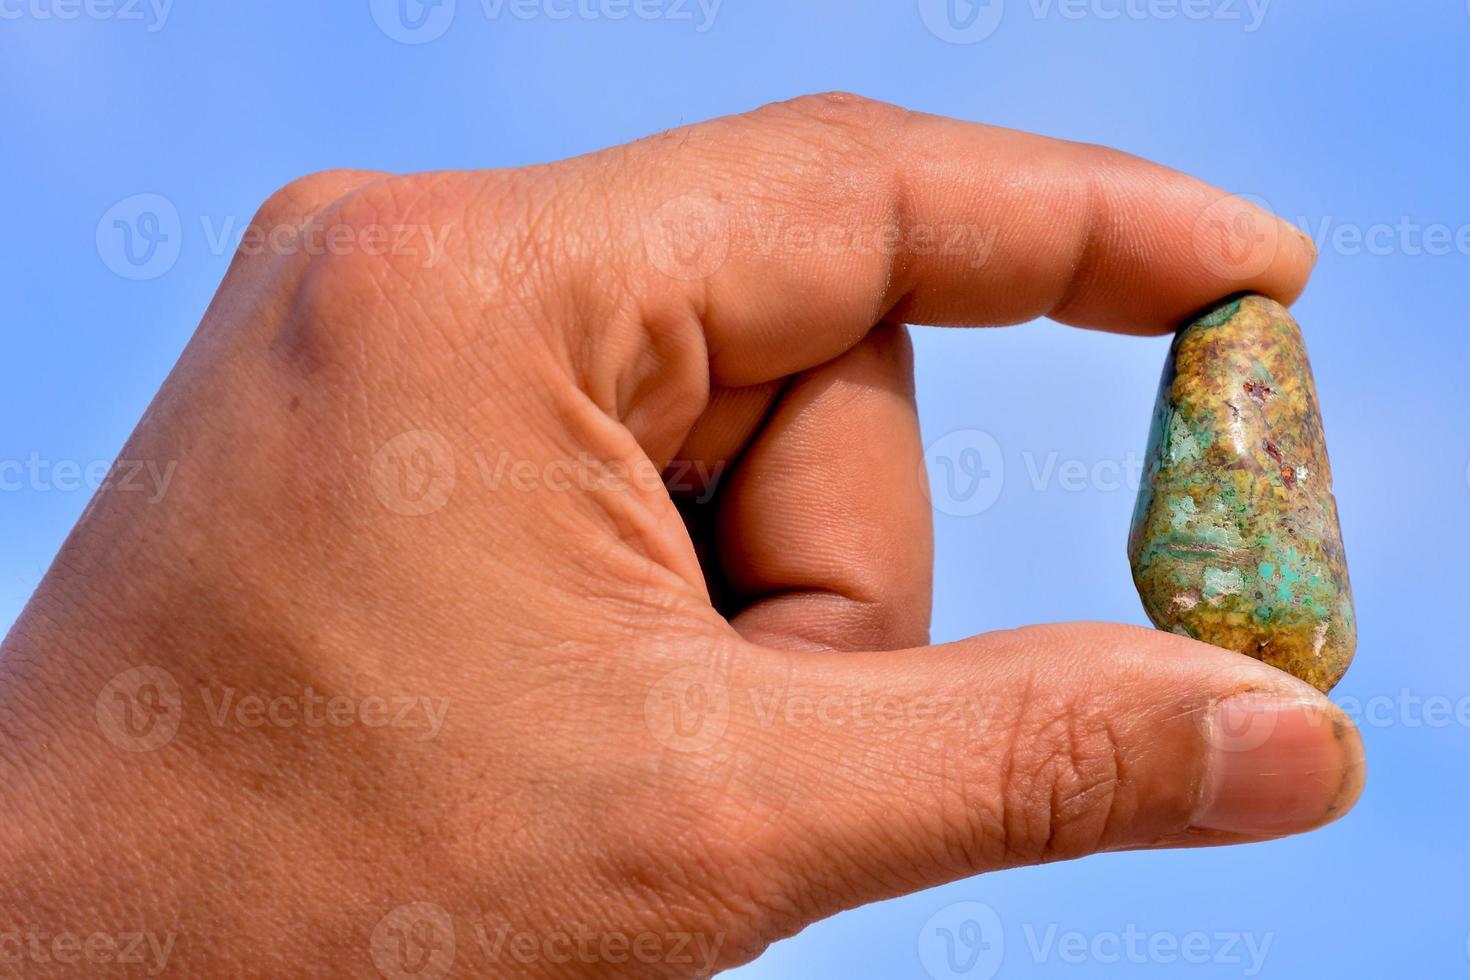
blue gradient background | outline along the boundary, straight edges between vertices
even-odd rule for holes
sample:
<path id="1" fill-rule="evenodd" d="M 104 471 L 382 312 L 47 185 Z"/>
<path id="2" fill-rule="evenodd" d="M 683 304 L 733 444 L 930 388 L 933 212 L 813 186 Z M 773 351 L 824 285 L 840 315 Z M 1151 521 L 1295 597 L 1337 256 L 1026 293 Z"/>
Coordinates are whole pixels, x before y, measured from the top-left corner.
<path id="1" fill-rule="evenodd" d="M 1404 3 L 1274 0 L 1255 32 L 1242 20 L 1097 15 L 1122 5 L 1101 0 L 1079 20 L 1009 0 L 993 35 L 975 44 L 948 44 L 926 28 L 917 0 L 728 0 L 705 31 L 695 20 L 486 18 L 477 0 L 463 0 L 445 35 L 420 46 L 397 43 L 376 26 L 368 0 L 176 4 L 165 21 L 36 17 L 37 0 L 0 0 L 0 279 L 4 285 L 0 460 L 110 460 L 192 332 L 230 257 L 209 245 L 200 220 L 243 225 L 270 190 L 307 171 L 346 165 L 394 170 L 515 165 L 562 157 L 803 92 L 842 88 L 944 114 L 1118 146 L 1267 201 L 1282 215 L 1332 227 L 1470 225 L 1464 182 L 1470 148 L 1470 14 L 1462 0 Z M 1298 315 L 1307 331 L 1323 403 L 1361 622 L 1359 660 L 1334 697 L 1384 707 L 1364 729 L 1372 770 L 1364 802 L 1344 821 L 1309 837 L 1247 848 L 1123 855 L 993 875 L 842 915 L 772 949 L 740 978 L 969 976 L 1243 976 L 1249 963 L 1036 962 L 1026 932 L 1143 933 L 1246 932 L 1271 944 L 1261 977 L 1467 975 L 1469 716 L 1425 719 L 1413 697 L 1470 705 L 1465 633 L 1470 387 L 1462 380 L 1470 353 L 1470 254 L 1426 255 L 1396 234 L 1372 252 L 1329 242 Z M 1027 463 L 1121 461 L 1141 452 L 1165 342 L 1085 333 L 1040 323 L 999 332 L 915 331 L 925 438 L 976 428 L 994 436 L 1005 466 L 999 499 L 981 515 L 938 518 L 936 640 L 1031 622 L 1086 618 L 1143 622 L 1122 553 L 1133 489 L 1033 482 Z M 16 616 L 90 494 L 11 484 L 0 495 L 0 627 Z M 142 192 L 164 194 L 181 214 L 180 258 L 163 276 L 135 282 L 109 271 L 97 224 L 116 202 Z M 989 906 L 988 950 L 971 972 L 936 969 L 937 927 L 966 919 L 966 900 Z M 1134 0 L 1134 10 L 1163 14 L 1177 6 Z"/>

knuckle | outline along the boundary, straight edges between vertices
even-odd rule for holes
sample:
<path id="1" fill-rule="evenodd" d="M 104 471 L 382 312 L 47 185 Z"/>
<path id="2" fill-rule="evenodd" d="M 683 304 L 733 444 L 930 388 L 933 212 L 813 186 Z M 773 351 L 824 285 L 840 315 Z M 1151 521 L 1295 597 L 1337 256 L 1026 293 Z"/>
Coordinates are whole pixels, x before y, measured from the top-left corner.
<path id="1" fill-rule="evenodd" d="M 798 97 L 783 104 L 786 109 L 832 135 L 844 139 L 883 136 L 910 117 L 909 111 L 898 106 L 852 93 L 835 91 Z"/>
<path id="2" fill-rule="evenodd" d="M 783 197 L 786 208 L 819 222 L 884 221 L 901 217 L 894 212 L 904 198 L 905 176 L 895 154 L 905 146 L 904 132 L 914 114 L 898 106 L 846 93 L 830 93 L 804 96 L 759 110 L 752 119 L 753 131 L 732 142 L 732 152 L 743 154 L 732 165 L 750 167 L 748 147 L 754 141 L 765 151 L 759 159 L 781 159 L 784 165 L 775 175 L 750 174 L 765 181 L 770 191 Z M 840 175 L 841 193 L 833 193 L 834 175 Z"/>
<path id="3" fill-rule="evenodd" d="M 295 261 L 288 315 L 272 345 L 278 354 L 313 371 L 329 363 L 347 363 L 355 351 L 401 352 L 410 333 L 422 340 L 435 336 L 452 318 L 438 315 L 453 298 L 448 291 L 453 277 L 435 277 L 437 269 L 452 264 L 458 218 L 453 211 L 454 192 L 437 184 L 429 176 L 385 177 L 359 186 L 317 209 L 301 226 L 296 237 L 280 244 L 280 251 Z M 410 323 L 423 329 L 405 330 Z"/>
<path id="4" fill-rule="evenodd" d="M 339 198 L 315 217 L 311 223 L 320 229 L 321 237 L 311 250 L 311 258 L 352 268 L 362 265 L 374 270 L 387 266 L 410 266 L 399 259 L 422 259 L 422 240 L 415 240 L 420 231 L 434 232 L 451 229 L 461 211 L 452 204 L 453 193 L 443 193 L 430 174 L 386 178 L 363 186 Z M 347 263 L 336 263 L 337 259 L 349 259 Z"/>
<path id="5" fill-rule="evenodd" d="M 328 206 L 346 194 L 382 176 L 379 172 L 348 169 L 343 168 L 325 170 L 294 179 L 271 194 L 260 206 L 251 223 L 253 228 L 268 229 L 282 224 L 301 225 L 319 210 Z"/>
<path id="6" fill-rule="evenodd" d="M 1009 776 L 1001 790 L 1001 829 L 1008 860 L 1035 863 L 1072 858 L 1091 853 L 1104 846 L 1121 811 L 1129 808 L 1123 775 L 1126 769 L 1123 751 L 1106 716 L 1087 708 L 1055 698 L 1040 698 L 1026 704 L 1012 733 L 1004 772 Z"/>

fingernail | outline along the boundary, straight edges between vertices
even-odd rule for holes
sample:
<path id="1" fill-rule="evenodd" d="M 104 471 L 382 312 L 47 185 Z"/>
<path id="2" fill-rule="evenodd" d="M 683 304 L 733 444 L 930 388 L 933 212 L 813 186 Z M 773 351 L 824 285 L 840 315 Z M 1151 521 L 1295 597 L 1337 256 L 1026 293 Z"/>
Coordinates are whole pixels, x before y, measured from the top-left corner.
<path id="1" fill-rule="evenodd" d="M 1303 229 L 1299 226 L 1290 222 L 1285 222 L 1288 226 L 1307 247 L 1311 254 L 1314 264 L 1318 258 L 1320 254 L 1318 246 L 1315 240 Z"/>
<path id="2" fill-rule="evenodd" d="M 1193 825 L 1197 828 L 1256 837 L 1277 836 L 1314 829 L 1347 811 L 1362 790 L 1365 769 L 1362 744 L 1356 730 L 1328 704 L 1298 701 L 1249 692 L 1216 703 L 1205 720 L 1209 752 L 1206 773 Z"/>

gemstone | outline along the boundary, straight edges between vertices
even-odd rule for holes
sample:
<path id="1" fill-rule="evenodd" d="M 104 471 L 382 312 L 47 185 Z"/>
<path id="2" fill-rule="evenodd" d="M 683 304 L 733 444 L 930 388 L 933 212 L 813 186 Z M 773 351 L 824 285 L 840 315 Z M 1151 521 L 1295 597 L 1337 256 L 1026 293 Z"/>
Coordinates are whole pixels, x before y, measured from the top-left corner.
<path id="1" fill-rule="evenodd" d="M 1249 294 L 1220 304 L 1176 334 L 1164 371 L 1151 427 L 1146 463 L 1129 537 L 1129 564 L 1147 615 L 1158 628 L 1256 657 L 1327 692 L 1345 673 L 1356 647 L 1356 622 L 1317 396 L 1301 331 L 1285 307 L 1267 298 Z"/>

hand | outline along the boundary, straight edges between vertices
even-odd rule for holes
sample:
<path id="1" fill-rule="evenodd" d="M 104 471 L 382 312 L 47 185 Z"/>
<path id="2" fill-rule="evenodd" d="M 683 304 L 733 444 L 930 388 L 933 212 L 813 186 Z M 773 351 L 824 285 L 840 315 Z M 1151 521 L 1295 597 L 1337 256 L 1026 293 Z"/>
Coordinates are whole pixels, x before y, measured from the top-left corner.
<path id="1" fill-rule="evenodd" d="M 1189 178 L 1121 154 L 829 95 L 799 99 L 547 167 L 405 176 L 333 171 L 294 182 L 266 203 L 185 355 L 121 456 L 170 476 L 164 493 L 130 493 L 121 478 L 97 497 L 5 645 L 1 680 L 0 933 L 150 933 L 185 974 L 586 975 L 697 975 L 749 960 L 770 943 L 838 910 L 997 869 L 1112 850 L 1244 842 L 1309 830 L 1345 812 L 1362 789 L 1363 749 L 1347 720 L 1315 690 L 1253 660 L 1159 632 L 1105 624 L 1044 625 L 928 647 L 932 540 L 905 322 L 992 326 L 1043 317 L 1123 333 L 1160 334 L 1220 296 L 1248 288 L 1290 303 L 1302 290 L 1315 254 L 1288 226 Z M 76 970 L 47 945 L 30 972 Z"/>

